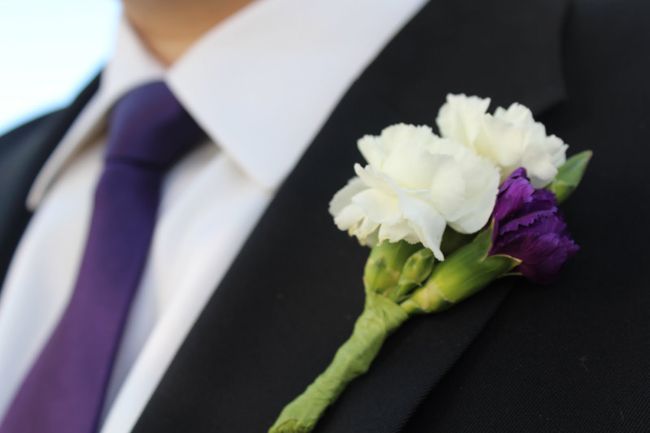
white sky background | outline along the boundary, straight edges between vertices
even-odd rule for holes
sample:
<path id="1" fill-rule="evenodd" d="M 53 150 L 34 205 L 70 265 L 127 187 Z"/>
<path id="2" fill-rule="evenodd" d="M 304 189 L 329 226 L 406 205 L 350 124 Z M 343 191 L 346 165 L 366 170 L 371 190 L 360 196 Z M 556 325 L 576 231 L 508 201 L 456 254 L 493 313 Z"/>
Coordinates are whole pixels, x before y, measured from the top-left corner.
<path id="1" fill-rule="evenodd" d="M 111 49 L 120 7 L 119 0 L 0 0 L 0 135 L 21 123 L 47 111 L 63 106 L 70 101 L 88 81 L 97 73 Z"/>

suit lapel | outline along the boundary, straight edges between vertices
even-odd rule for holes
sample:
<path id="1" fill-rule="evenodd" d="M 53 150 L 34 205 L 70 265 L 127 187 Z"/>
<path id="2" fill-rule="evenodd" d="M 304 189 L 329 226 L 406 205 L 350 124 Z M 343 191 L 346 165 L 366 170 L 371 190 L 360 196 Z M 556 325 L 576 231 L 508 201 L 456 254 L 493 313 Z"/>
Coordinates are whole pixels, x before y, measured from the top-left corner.
<path id="1" fill-rule="evenodd" d="M 0 140 L 0 289 L 17 244 L 31 216 L 25 205 L 27 195 L 38 173 L 49 156 L 61 139 L 73 121 L 95 92 L 100 78 L 96 77 L 81 93 L 69 107 L 33 121 L 11 132 Z"/>
<path id="2" fill-rule="evenodd" d="M 347 338 L 364 301 L 360 275 L 368 251 L 335 229 L 327 210 L 327 202 L 352 174 L 352 163 L 360 160 L 355 144 L 358 137 L 397 122 L 434 123 L 435 111 L 449 91 L 492 96 L 497 103 L 522 102 L 540 112 L 564 98 L 559 48 L 564 2 L 521 2 L 517 0 L 430 2 L 385 49 L 347 93 L 277 195 L 191 331 L 134 429 L 138 433 L 187 431 L 199 432 L 265 432 L 281 409 L 326 366 L 337 347 Z M 369 373 L 352 384 L 316 429 L 322 433 L 397 432 L 425 397 L 481 330 L 509 289 L 506 284 L 497 284 L 447 313 L 412 320 L 389 340 Z"/>

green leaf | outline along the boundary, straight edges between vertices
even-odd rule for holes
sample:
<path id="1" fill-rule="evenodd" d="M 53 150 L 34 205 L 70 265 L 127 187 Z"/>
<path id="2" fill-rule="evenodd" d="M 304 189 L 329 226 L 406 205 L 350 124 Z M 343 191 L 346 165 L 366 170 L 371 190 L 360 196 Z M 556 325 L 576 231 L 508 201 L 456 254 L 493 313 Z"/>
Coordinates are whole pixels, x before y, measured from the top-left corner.
<path id="1" fill-rule="evenodd" d="M 567 199 L 577 187 L 580 183 L 583 177 L 587 167 L 593 155 L 593 151 L 583 151 L 571 157 L 558 169 L 558 173 L 554 181 L 549 185 L 548 189 L 555 194 L 559 204 Z"/>

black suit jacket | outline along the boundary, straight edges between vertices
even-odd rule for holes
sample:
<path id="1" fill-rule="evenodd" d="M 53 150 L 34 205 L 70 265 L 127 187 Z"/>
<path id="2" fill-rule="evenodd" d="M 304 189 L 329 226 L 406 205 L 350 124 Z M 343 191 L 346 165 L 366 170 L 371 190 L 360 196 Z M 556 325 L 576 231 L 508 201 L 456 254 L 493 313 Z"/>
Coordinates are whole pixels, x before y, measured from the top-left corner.
<path id="1" fill-rule="evenodd" d="M 650 186 L 646 172 L 650 155 L 650 64 L 648 60 L 650 3 L 643 1 L 591 0 L 432 0 L 393 40 L 348 91 L 293 172 L 286 180 L 187 338 L 139 420 L 133 432 L 264 433 L 284 405 L 297 395 L 328 363 L 337 347 L 347 338 L 364 301 L 360 275 L 368 251 L 334 227 L 326 203 L 351 175 L 352 162 L 361 160 L 354 143 L 361 136 L 397 122 L 432 124 L 448 91 L 492 97 L 495 104 L 504 105 L 517 101 L 531 107 L 548 129 L 571 144 L 570 153 L 592 148 L 596 155 L 581 188 L 565 206 L 566 217 L 582 250 L 552 287 L 536 287 L 520 279 L 501 281 L 446 313 L 413 319 L 390 338 L 368 374 L 355 381 L 321 421 L 317 433 L 463 432 L 650 432 L 650 299 L 648 237 Z M 24 209 L 25 196 L 38 170 L 97 86 L 96 79 L 70 107 L 25 125 L 0 139 L 0 279 L 3 275 L 30 215 Z"/>

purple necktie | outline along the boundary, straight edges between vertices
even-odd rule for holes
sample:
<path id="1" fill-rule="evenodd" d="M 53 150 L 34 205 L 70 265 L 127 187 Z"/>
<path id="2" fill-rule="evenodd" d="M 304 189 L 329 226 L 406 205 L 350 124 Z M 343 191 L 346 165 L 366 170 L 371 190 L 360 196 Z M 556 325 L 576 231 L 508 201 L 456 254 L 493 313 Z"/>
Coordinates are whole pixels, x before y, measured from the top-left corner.
<path id="1" fill-rule="evenodd" d="M 147 257 L 157 213 L 162 181 L 167 170 L 197 143 L 202 134 L 200 129 L 177 101 L 164 82 L 155 82 L 138 87 L 127 94 L 116 104 L 110 116 L 107 151 L 102 175 L 96 188 L 93 214 L 83 257 L 72 297 L 59 323 L 19 389 L 0 426 L 0 433 L 92 433 L 97 429 L 107 386 L 131 302 L 138 286 Z"/>

